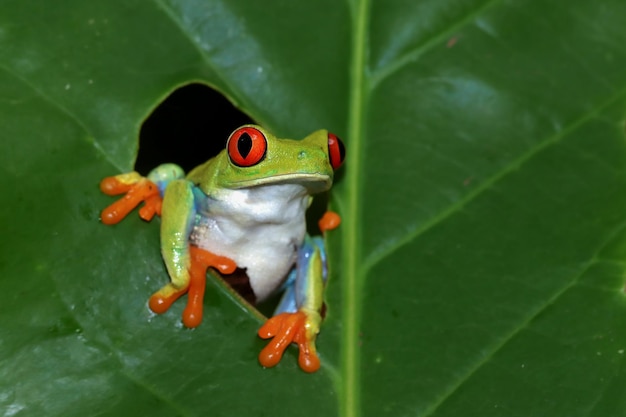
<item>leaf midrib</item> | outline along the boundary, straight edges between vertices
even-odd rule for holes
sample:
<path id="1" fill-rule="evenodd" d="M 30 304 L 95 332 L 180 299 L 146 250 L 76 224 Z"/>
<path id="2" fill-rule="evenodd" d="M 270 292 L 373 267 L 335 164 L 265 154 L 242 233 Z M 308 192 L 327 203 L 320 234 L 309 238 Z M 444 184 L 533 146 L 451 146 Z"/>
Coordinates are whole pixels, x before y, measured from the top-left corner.
<path id="1" fill-rule="evenodd" d="M 341 416 L 352 417 L 360 416 L 360 398 L 359 370 L 360 362 L 358 348 L 359 331 L 361 318 L 359 271 L 360 259 L 360 249 L 359 245 L 361 221 L 361 180 L 362 144 L 364 133 L 364 117 L 368 100 L 369 87 L 366 83 L 366 50 L 368 42 L 369 0 L 353 1 L 352 18 L 353 35 L 350 74 L 350 82 L 348 124 L 349 151 L 347 157 L 346 189 L 347 193 L 346 206 L 346 218 L 342 231 L 343 254 L 342 258 L 343 304 L 342 308 L 343 338 L 341 346 L 342 370 L 343 377 L 339 389 L 339 411 Z"/>
<path id="2" fill-rule="evenodd" d="M 369 0 L 357 2 L 359 7 L 354 25 L 357 29 L 353 46 L 353 58 L 351 70 L 352 79 L 350 99 L 349 127 L 350 151 L 354 156 L 348 159 L 348 202 L 346 212 L 351 216 L 346 223 L 343 236 L 344 276 L 344 321 L 345 335 L 342 358 L 344 362 L 344 383 L 342 415 L 353 417 L 359 415 L 358 368 L 358 333 L 360 325 L 360 300 L 357 295 L 362 284 L 359 280 L 384 258 L 449 218 L 456 212 L 490 189 L 497 183 L 548 148 L 556 144 L 612 105 L 626 97 L 626 87 L 572 121 L 568 126 L 541 141 L 514 160 L 507 164 L 462 199 L 451 205 L 429 221 L 382 250 L 369 256 L 359 268 L 361 257 L 358 251 L 360 216 L 360 184 L 358 172 L 360 167 L 364 129 L 364 117 L 369 94 L 383 81 L 453 34 L 472 19 L 499 3 L 499 0 L 488 0 L 450 26 L 383 67 L 365 77 L 367 69 L 364 55 L 368 39 L 366 25 L 368 21 Z M 611 239 L 626 226 L 624 222 L 600 244 L 597 250 L 578 275 L 574 277 L 555 294 L 536 308 L 491 348 L 488 354 L 474 364 L 447 387 L 425 410 L 423 415 L 431 416 L 467 381 L 517 335 L 531 324 L 537 316 L 559 300 L 566 292 L 579 283 L 580 278 L 598 259 L 598 255 Z"/>
<path id="3" fill-rule="evenodd" d="M 361 301 L 360 297 L 363 280 L 369 269 L 370 263 L 365 264 L 361 257 L 360 249 L 361 205 L 361 167 L 363 147 L 362 145 L 365 127 L 364 118 L 371 93 L 381 81 L 391 75 L 423 53 L 441 42 L 473 18 L 499 2 L 499 0 L 488 0 L 480 6 L 425 42 L 374 73 L 368 73 L 367 57 L 366 55 L 369 39 L 368 29 L 370 4 L 369 0 L 355 0 L 352 14 L 354 33 L 350 71 L 351 79 L 349 101 L 348 128 L 349 148 L 347 163 L 348 170 L 346 175 L 347 201 L 345 211 L 348 217 L 345 222 L 342 231 L 343 253 L 342 267 L 343 293 L 343 315 L 342 368 L 343 379 L 339 388 L 340 396 L 340 415 L 350 417 L 360 416 L 360 394 L 359 373 L 360 361 L 358 348 L 361 317 Z"/>

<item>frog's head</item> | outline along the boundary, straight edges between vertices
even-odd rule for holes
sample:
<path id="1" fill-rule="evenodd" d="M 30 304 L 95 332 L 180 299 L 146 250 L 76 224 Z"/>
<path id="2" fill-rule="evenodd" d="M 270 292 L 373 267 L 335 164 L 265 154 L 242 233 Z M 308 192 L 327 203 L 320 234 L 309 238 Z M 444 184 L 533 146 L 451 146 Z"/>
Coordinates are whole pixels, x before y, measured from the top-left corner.
<path id="1" fill-rule="evenodd" d="M 229 137 L 226 148 L 220 156 L 219 165 L 219 187 L 235 189 L 271 184 L 301 184 L 311 193 L 326 191 L 331 187 L 334 172 L 343 162 L 345 154 L 344 144 L 334 135 L 325 130 L 318 130 L 302 140 L 279 139 L 257 125 L 245 125 L 234 131 Z"/>

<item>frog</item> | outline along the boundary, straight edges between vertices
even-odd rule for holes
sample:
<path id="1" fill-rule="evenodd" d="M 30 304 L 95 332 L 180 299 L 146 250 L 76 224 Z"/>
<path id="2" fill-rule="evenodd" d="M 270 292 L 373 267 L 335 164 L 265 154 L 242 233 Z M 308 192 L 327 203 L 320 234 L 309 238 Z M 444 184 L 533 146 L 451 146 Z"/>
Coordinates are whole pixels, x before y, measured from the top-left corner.
<path id="1" fill-rule="evenodd" d="M 123 196 L 102 210 L 100 218 L 104 225 L 116 225 L 141 204 L 139 215 L 145 222 L 161 216 L 160 233 L 161 254 L 170 280 L 149 298 L 148 307 L 155 313 L 164 314 L 176 300 L 187 293 L 187 303 L 182 315 L 182 322 L 186 328 L 196 328 L 202 323 L 204 295 L 208 268 L 226 277 L 237 270 L 245 272 L 257 302 L 263 301 L 278 291 L 284 291 L 274 313 L 258 330 L 258 336 L 269 341 L 257 357 L 263 367 L 269 368 L 279 364 L 287 347 L 293 343 L 299 347 L 298 362 L 301 369 L 309 373 L 317 371 L 321 366 L 316 344 L 324 313 L 324 290 L 329 272 L 324 234 L 340 225 L 341 217 L 333 211 L 326 211 L 318 223 L 322 236 L 307 233 L 305 214 L 315 195 L 330 190 L 336 170 L 340 168 L 345 158 L 345 146 L 337 136 L 324 129 L 315 131 L 301 140 L 279 138 L 260 126 L 249 123 L 234 130 L 227 139 L 225 148 L 216 156 L 186 173 L 179 165 L 168 163 L 159 165 L 144 176 L 135 171 L 106 177 L 100 183 L 100 190 L 109 196 Z"/>

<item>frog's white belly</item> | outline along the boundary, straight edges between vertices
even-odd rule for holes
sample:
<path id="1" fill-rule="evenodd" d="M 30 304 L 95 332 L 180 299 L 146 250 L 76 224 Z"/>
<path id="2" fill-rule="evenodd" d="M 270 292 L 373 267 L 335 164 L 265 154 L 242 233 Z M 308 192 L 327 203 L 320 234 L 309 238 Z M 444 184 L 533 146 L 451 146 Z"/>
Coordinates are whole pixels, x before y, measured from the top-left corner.
<path id="1" fill-rule="evenodd" d="M 238 267 L 245 268 L 257 301 L 262 301 L 280 286 L 295 263 L 297 252 L 303 241 L 306 231 L 305 212 L 310 201 L 305 187 L 295 184 L 280 184 L 259 186 L 238 190 L 221 190 L 214 196 L 209 196 L 191 235 L 191 243 L 211 252 L 234 260 Z"/>

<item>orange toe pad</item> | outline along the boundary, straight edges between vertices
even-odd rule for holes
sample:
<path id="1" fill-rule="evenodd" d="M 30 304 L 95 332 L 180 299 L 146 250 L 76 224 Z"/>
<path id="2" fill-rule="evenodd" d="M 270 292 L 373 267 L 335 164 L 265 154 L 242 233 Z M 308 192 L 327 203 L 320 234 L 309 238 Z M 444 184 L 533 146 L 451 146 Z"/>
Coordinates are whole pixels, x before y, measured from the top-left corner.
<path id="1" fill-rule="evenodd" d="M 258 334 L 261 338 L 266 339 L 273 338 L 268 344 L 259 354 L 259 362 L 265 367 L 273 367 L 279 363 L 286 348 L 292 343 L 298 344 L 299 348 L 299 364 L 302 370 L 309 373 L 317 371 L 320 367 L 320 361 L 316 353 L 314 341 L 307 338 L 306 325 L 306 314 L 300 311 L 295 313 L 282 313 L 269 319 L 259 330 Z"/>

